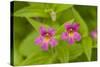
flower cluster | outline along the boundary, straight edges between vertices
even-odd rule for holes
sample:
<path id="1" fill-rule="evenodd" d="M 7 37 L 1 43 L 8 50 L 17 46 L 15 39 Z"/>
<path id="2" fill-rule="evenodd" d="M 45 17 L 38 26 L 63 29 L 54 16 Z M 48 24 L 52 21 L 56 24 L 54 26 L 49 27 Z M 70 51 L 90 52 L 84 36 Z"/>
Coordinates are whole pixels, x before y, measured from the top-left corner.
<path id="1" fill-rule="evenodd" d="M 54 36 L 55 36 L 55 30 L 52 28 L 47 28 L 46 30 L 46 28 L 42 26 L 41 28 L 40 26 L 40 36 L 35 39 L 35 43 L 39 45 L 40 45 L 43 50 L 47 51 L 50 44 L 50 48 L 51 46 L 52 48 L 56 46 L 58 42 L 57 41 Z M 79 25 L 78 23 L 72 23 L 74 24 L 69 23 L 65 23 L 65 28 L 66 32 L 63 32 L 61 36 L 61 39 L 64 40 L 68 41 L 69 44 L 74 44 L 75 41 L 80 41 L 81 39 L 81 35 L 78 33 Z"/>

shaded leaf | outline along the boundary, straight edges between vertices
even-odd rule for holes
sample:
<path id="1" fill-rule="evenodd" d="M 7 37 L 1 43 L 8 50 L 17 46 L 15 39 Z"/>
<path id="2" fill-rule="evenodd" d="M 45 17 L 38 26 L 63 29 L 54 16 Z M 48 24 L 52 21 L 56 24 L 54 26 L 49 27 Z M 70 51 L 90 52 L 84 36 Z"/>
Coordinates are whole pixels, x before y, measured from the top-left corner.
<path id="1" fill-rule="evenodd" d="M 92 60 L 91 59 L 92 46 L 92 41 L 90 37 L 84 37 L 86 38 L 82 39 L 82 46 L 83 50 L 87 57 L 88 61 Z"/>
<path id="2" fill-rule="evenodd" d="M 93 48 L 92 50 L 92 54 L 91 61 L 97 61 L 98 59 L 98 53 L 97 55 L 98 51 L 97 53 L 97 48 Z"/>
<path id="3" fill-rule="evenodd" d="M 15 12 L 25 7 L 29 6 L 29 3 L 27 2 L 23 2 L 19 1 L 21 2 L 17 1 L 14 1 L 12 2 L 14 7 L 14 12 Z"/>
<path id="4" fill-rule="evenodd" d="M 83 37 L 88 36 L 88 28 L 86 23 L 85 22 L 76 10 L 74 8 L 72 9 L 74 17 L 76 22 L 80 24 L 79 32 L 81 33 Z"/>
<path id="5" fill-rule="evenodd" d="M 48 26 L 44 24 L 34 20 L 34 19 L 26 17 L 26 18 L 33 27 L 34 29 L 35 27 L 35 30 L 39 32 L 39 30 L 41 26 L 48 27 Z"/>
<path id="6" fill-rule="evenodd" d="M 29 24 L 26 18 L 13 17 L 15 18 L 12 19 L 14 19 L 13 23 L 14 27 L 14 31 L 13 29 L 14 35 L 14 40 L 16 40 L 21 42 L 33 29 L 30 23 Z M 19 45 L 18 43 L 17 45 Z M 16 42 L 17 41 L 15 41 L 15 42 Z"/>
<path id="7" fill-rule="evenodd" d="M 69 62 L 69 50 L 66 45 L 66 42 L 61 42 L 60 40 L 60 42 L 56 48 L 57 58 L 62 62 Z"/>
<path id="8" fill-rule="evenodd" d="M 27 6 L 29 7 L 24 7 L 24 8 L 19 10 L 14 13 L 14 16 L 23 17 L 48 17 L 48 15 L 45 11 L 44 6 L 37 6 L 39 7 L 35 6 Z"/>
<path id="9" fill-rule="evenodd" d="M 16 66 L 19 65 L 23 60 L 23 56 L 21 56 L 19 52 L 16 50 L 14 50 L 14 55 L 12 56 L 14 56 L 13 60 L 15 61 L 11 61 L 14 63 L 12 64 Z"/>
<path id="10" fill-rule="evenodd" d="M 97 40 L 93 40 L 92 46 L 93 48 L 97 48 Z"/>
<path id="11" fill-rule="evenodd" d="M 46 52 L 41 52 L 39 53 L 33 54 L 26 59 L 25 61 L 20 64 L 21 65 L 27 65 L 40 64 L 48 64 L 52 63 L 53 59 L 54 61 L 55 55 L 53 56 L 49 54 Z"/>
<path id="12" fill-rule="evenodd" d="M 80 56 L 83 52 L 82 49 L 81 44 L 76 44 L 78 43 L 71 45 L 69 45 L 66 41 L 61 43 L 60 41 L 60 45 L 59 43 L 57 47 L 56 46 L 57 49 L 56 50 L 58 54 L 59 55 L 57 55 L 61 62 L 68 62 L 75 59 Z"/>
<path id="13" fill-rule="evenodd" d="M 67 9 L 59 13 L 57 13 L 57 21 L 56 19 L 57 23 L 59 23 L 61 25 L 66 22 L 72 19 L 74 19 L 73 12 L 72 13 L 72 8 L 68 8 L 70 9 Z"/>
<path id="14" fill-rule="evenodd" d="M 72 7 L 74 5 L 66 4 L 57 4 L 55 10 L 56 13 L 58 13 L 68 9 Z"/>
<path id="15" fill-rule="evenodd" d="M 70 60 L 74 60 L 75 59 L 81 55 L 83 53 L 82 48 L 80 43 L 76 43 L 72 45 L 69 45 L 68 43 L 69 48 L 68 46 L 69 50 L 69 51 L 70 57 L 69 55 Z"/>
<path id="16" fill-rule="evenodd" d="M 17 44 L 18 46 L 20 42 L 18 40 L 16 43 L 14 39 L 14 45 L 11 52 L 12 52 L 12 56 L 11 59 L 12 57 L 11 61 L 12 65 L 15 65 L 16 66 L 20 64 L 24 59 L 22 55 L 20 53 L 18 49 Z"/>
<path id="17" fill-rule="evenodd" d="M 49 11 L 53 10 L 57 13 L 61 12 L 67 9 L 72 7 L 74 5 L 68 4 L 58 4 L 46 3 L 30 3 L 30 5 L 36 7 L 40 7 L 44 9 L 45 7 L 46 12 L 51 12 Z"/>
<path id="18" fill-rule="evenodd" d="M 87 62 L 87 58 L 85 54 L 83 52 L 81 55 L 74 59 L 70 61 L 71 63 L 80 62 Z"/>
<path id="19" fill-rule="evenodd" d="M 20 45 L 20 46 L 19 50 L 21 54 L 27 57 L 31 55 L 32 54 L 39 53 L 37 52 L 41 51 L 40 47 L 34 43 L 35 39 L 38 35 L 39 34 L 35 31 L 31 33 L 23 40 L 23 41 Z"/>

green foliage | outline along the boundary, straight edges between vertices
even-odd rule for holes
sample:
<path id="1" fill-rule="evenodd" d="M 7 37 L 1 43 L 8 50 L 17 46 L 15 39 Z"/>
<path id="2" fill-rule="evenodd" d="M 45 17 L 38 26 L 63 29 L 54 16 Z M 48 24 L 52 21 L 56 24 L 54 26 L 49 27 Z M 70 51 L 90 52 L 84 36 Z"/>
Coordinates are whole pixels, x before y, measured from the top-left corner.
<path id="1" fill-rule="evenodd" d="M 20 51 L 22 55 L 27 57 L 25 61 L 20 64 L 20 65 L 24 65 L 37 64 L 42 64 L 45 63 L 43 64 L 51 63 L 52 63 L 52 62 L 54 59 L 56 55 L 51 55 L 47 52 L 45 52 L 42 50 L 41 49 L 41 48 L 34 43 L 35 38 L 38 36 L 38 33 L 34 31 L 35 32 L 33 32 L 24 40 L 23 41 L 20 46 L 19 52 Z M 32 59 L 33 59 L 33 60 L 32 61 Z"/>
<path id="2" fill-rule="evenodd" d="M 14 50 L 14 58 L 12 59 L 14 59 L 13 63 L 15 64 L 12 65 L 19 65 L 23 60 L 23 56 L 21 56 L 19 52 L 16 51 L 18 50 Z"/>
<path id="3" fill-rule="evenodd" d="M 73 60 L 78 57 L 83 53 L 81 45 L 77 43 L 78 44 L 69 45 L 68 42 L 67 44 L 65 40 L 64 42 L 60 42 L 56 48 L 56 51 L 58 55 L 57 55 L 59 60 L 62 62 L 68 62 Z"/>
<path id="4" fill-rule="evenodd" d="M 40 27 L 43 26 L 48 27 L 48 26 L 39 22 L 34 20 L 34 19 L 26 17 L 29 22 L 33 27 L 34 29 L 35 27 L 35 30 L 39 31 Z"/>
<path id="5" fill-rule="evenodd" d="M 14 22 L 13 26 L 14 24 L 14 39 L 16 40 L 20 40 L 20 41 L 26 37 L 28 33 L 30 33 L 33 29 L 31 25 L 29 24 L 25 18 L 16 17 L 12 18 L 14 19 L 13 24 Z"/>
<path id="6" fill-rule="evenodd" d="M 44 11 L 44 7 L 36 6 L 29 6 L 24 8 L 20 10 L 19 10 L 14 13 L 14 16 L 25 17 L 47 17 L 49 15 Z M 34 10 L 34 8 L 35 8 L 35 9 Z"/>
<path id="7" fill-rule="evenodd" d="M 90 33 L 95 27 L 95 30 L 97 26 L 96 11 L 97 8 L 94 6 L 78 6 L 66 4 L 60 4 L 42 3 L 36 3 L 18 2 L 14 2 L 14 13 L 12 13 L 12 14 L 14 21 L 13 23 L 14 27 L 14 46 L 12 51 L 14 55 L 13 60 L 14 58 L 14 65 L 18 65 L 17 66 L 21 65 L 25 65 L 42 64 L 60 63 L 64 63 L 84 61 L 90 61 L 98 59 L 96 57 L 98 56 L 94 55 L 97 51 L 96 52 L 97 46 L 97 40 L 95 40 L 90 37 Z M 49 47 L 48 51 L 43 51 L 40 46 L 34 43 L 35 39 L 40 36 L 40 34 L 39 30 L 41 26 L 45 26 L 46 28 L 51 27 L 53 27 L 56 31 L 56 33 L 54 37 L 58 40 L 58 43 L 56 47 L 52 48 Z M 82 41 L 76 42 L 72 45 L 68 44 L 67 40 L 65 41 L 61 40 L 61 33 L 65 31 L 64 24 L 68 22 L 73 23 L 75 22 L 80 24 L 79 31 L 82 37 L 81 40 Z M 53 21 L 50 14 L 53 10 L 56 14 L 54 15 L 56 16 L 55 21 Z"/>
<path id="8" fill-rule="evenodd" d="M 66 45 L 66 42 L 60 42 L 56 48 L 56 51 L 58 59 L 62 62 L 69 62 L 69 57 L 70 57 L 69 53 L 69 49 Z"/>
<path id="9" fill-rule="evenodd" d="M 83 50 L 86 55 L 88 59 L 88 61 L 91 61 L 91 57 L 92 47 L 92 39 L 89 37 L 84 37 L 86 38 L 82 39 L 82 46 Z"/>
<path id="10" fill-rule="evenodd" d="M 83 19 L 84 19 L 84 21 L 88 22 L 86 23 L 88 27 L 88 31 L 90 31 L 90 32 L 97 27 L 97 22 L 96 24 L 97 20 L 97 7 L 93 6 L 92 7 L 88 6 L 75 6 L 76 10 L 78 10 L 78 11 Z M 80 10 L 80 8 L 81 8 L 81 9 Z"/>
<path id="11" fill-rule="evenodd" d="M 74 19 L 73 12 L 72 13 L 72 8 L 70 6 L 70 8 L 63 11 L 59 13 L 57 13 L 57 22 L 60 24 L 62 24 L 69 21 L 70 20 Z"/>
<path id="12" fill-rule="evenodd" d="M 65 31 L 65 25 L 64 27 L 65 23 L 61 25 L 57 30 L 56 35 L 59 34 L 60 34 Z M 74 22 L 74 19 L 71 20 L 66 22 L 70 22 L 70 23 Z"/>
<path id="13" fill-rule="evenodd" d="M 38 52 L 40 53 L 33 54 L 26 59 L 25 61 L 18 65 L 24 65 L 37 64 L 48 64 L 53 62 L 51 61 L 55 58 L 52 58 L 55 56 L 52 56 L 46 52 Z"/>
<path id="14" fill-rule="evenodd" d="M 13 4 L 14 8 L 14 12 L 15 12 L 25 7 L 29 6 L 29 3 L 25 2 L 24 3 L 22 2 L 16 2 L 18 1 L 14 2 L 14 6 Z M 13 3 L 13 2 L 12 1 L 12 3 Z M 22 3 L 23 3 L 23 4 L 22 5 Z"/>
<path id="15" fill-rule="evenodd" d="M 23 55 L 21 55 L 18 49 L 18 46 L 20 43 L 21 42 L 16 40 L 16 42 L 14 39 L 14 45 L 12 49 L 12 53 L 13 51 L 12 56 L 14 56 L 10 58 L 12 58 L 12 61 L 13 65 L 18 65 L 24 60 Z"/>
<path id="16" fill-rule="evenodd" d="M 40 51 L 41 51 L 39 47 L 40 46 L 38 46 L 35 44 L 34 43 L 35 38 L 38 36 L 38 32 L 37 34 L 35 31 L 31 33 L 21 42 L 19 49 L 20 53 L 24 56 L 28 57 L 29 55 L 37 53 Z"/>
<path id="17" fill-rule="evenodd" d="M 57 4 L 56 8 L 55 8 L 57 13 L 61 12 L 68 9 L 72 7 L 74 5 L 69 5 L 63 4 L 59 4 L 59 7 Z"/>
<path id="18" fill-rule="evenodd" d="M 87 26 L 85 22 L 79 14 L 74 8 L 72 8 L 73 14 L 76 21 L 76 22 L 80 24 L 80 28 L 79 31 L 83 37 L 88 36 L 88 30 Z"/>
<path id="19" fill-rule="evenodd" d="M 75 59 L 81 55 L 83 53 L 81 44 L 77 43 L 69 46 L 70 59 L 70 60 L 74 60 Z"/>

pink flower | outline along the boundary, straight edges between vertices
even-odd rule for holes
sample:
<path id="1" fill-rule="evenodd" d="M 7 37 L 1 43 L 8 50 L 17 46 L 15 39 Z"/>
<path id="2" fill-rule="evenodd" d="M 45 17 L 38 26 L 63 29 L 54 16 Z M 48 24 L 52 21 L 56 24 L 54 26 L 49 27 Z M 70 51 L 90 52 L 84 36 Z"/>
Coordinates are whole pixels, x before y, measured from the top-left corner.
<path id="1" fill-rule="evenodd" d="M 40 36 L 35 39 L 35 43 L 40 45 L 43 50 L 47 51 L 49 46 L 49 43 L 52 48 L 56 46 L 57 45 L 57 41 L 54 37 L 55 33 L 55 30 L 51 28 L 46 29 L 45 27 L 40 27 Z"/>
<path id="2" fill-rule="evenodd" d="M 90 36 L 94 39 L 97 39 L 97 32 L 98 31 L 94 30 L 90 33 L 92 35 Z"/>
<path id="3" fill-rule="evenodd" d="M 74 44 L 76 40 L 77 41 L 80 41 L 81 39 L 81 35 L 78 33 L 79 25 L 78 23 L 72 23 L 74 24 L 68 23 L 66 23 L 65 26 L 66 32 L 63 32 L 61 36 L 62 40 L 67 40 L 69 44 Z"/>

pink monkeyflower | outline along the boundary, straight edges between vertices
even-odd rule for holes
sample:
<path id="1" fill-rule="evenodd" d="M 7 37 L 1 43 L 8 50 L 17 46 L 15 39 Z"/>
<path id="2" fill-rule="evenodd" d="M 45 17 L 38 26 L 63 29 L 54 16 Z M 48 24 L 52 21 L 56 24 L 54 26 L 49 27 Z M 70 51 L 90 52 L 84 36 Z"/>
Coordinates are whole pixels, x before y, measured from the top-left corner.
<path id="1" fill-rule="evenodd" d="M 94 39 L 97 39 L 97 32 L 98 31 L 94 30 L 90 33 L 92 35 L 90 36 Z"/>
<path id="2" fill-rule="evenodd" d="M 65 26 L 66 32 L 63 32 L 61 36 L 62 40 L 67 40 L 69 44 L 74 44 L 76 40 L 77 41 L 80 41 L 81 39 L 81 35 L 78 33 L 79 25 L 78 23 L 72 23 L 74 24 L 70 23 L 65 23 Z"/>
<path id="3" fill-rule="evenodd" d="M 40 26 L 40 36 L 35 39 L 35 43 L 41 46 L 42 49 L 46 51 L 48 50 L 49 44 L 52 48 L 55 47 L 57 45 L 57 41 L 54 37 L 55 33 L 55 30 L 52 28 L 50 28 L 46 29 L 46 28 L 42 26 L 41 28 Z"/>

